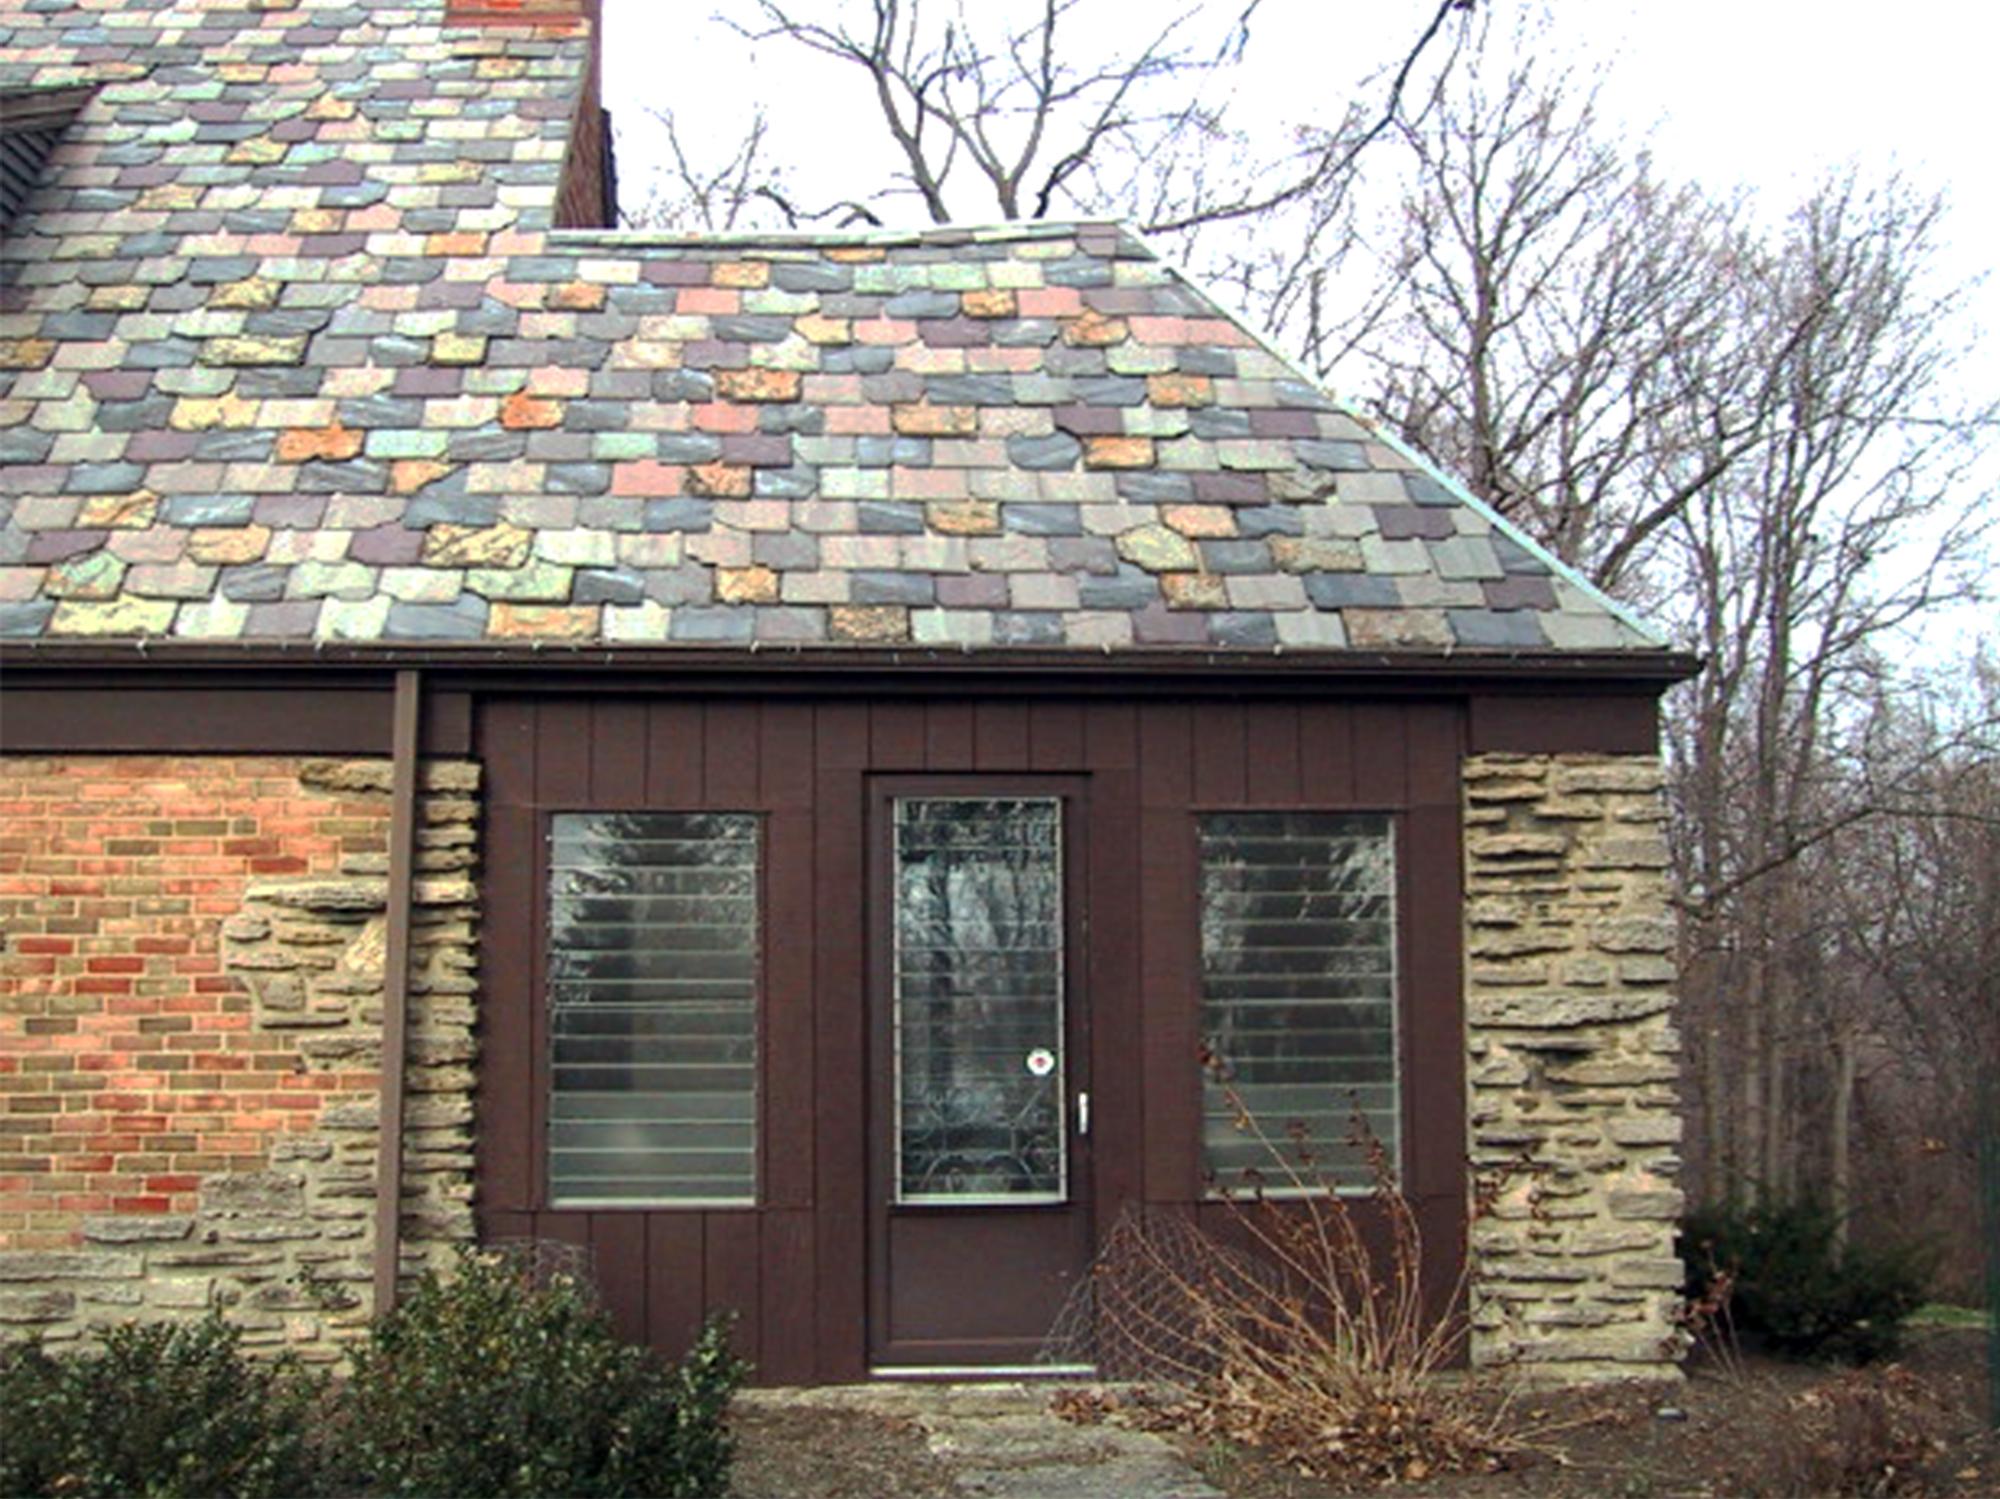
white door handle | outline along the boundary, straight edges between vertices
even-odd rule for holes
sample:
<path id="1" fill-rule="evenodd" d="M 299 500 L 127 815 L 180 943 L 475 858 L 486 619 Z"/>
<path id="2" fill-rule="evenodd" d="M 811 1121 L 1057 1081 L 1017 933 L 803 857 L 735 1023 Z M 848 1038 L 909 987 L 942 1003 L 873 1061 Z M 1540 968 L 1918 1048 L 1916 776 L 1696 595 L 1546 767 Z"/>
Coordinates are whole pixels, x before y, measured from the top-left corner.
<path id="1" fill-rule="evenodd" d="M 1088 1137 L 1090 1130 L 1090 1094 L 1086 1091 L 1079 1091 L 1076 1097 L 1076 1126 L 1079 1137 Z"/>

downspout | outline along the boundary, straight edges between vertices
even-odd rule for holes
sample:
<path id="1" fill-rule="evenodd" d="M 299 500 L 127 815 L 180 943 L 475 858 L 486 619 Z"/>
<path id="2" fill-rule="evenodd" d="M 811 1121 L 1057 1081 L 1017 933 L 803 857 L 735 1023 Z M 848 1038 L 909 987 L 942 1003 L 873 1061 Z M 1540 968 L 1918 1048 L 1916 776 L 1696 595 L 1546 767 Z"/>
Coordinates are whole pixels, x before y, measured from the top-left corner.
<path id="1" fill-rule="evenodd" d="M 372 1307 L 378 1317 L 395 1306 L 400 1261 L 409 963 L 412 913 L 421 681 L 417 669 L 396 672 L 392 716 L 392 787 L 381 1048 Z"/>

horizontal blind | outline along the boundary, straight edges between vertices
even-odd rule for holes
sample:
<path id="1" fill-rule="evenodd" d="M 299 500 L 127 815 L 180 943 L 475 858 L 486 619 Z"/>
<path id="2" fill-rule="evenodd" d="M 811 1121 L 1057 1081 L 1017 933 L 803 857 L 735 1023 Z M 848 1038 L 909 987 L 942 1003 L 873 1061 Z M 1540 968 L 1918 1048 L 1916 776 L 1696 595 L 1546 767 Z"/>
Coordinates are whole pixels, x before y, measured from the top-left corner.
<path id="1" fill-rule="evenodd" d="M 749 1202 L 755 1197 L 755 1161 L 759 823 L 755 814 L 584 813 L 556 815 L 551 828 L 547 981 L 553 1080 L 548 1143 L 552 1199 L 559 1205 L 647 1202 Z"/>
<path id="2" fill-rule="evenodd" d="M 1391 822 L 1385 814 L 1261 813 L 1210 814 L 1199 819 L 1204 1037 L 1209 1060 L 1204 1079 L 1205 1166 L 1219 1188 L 1293 1185 L 1272 1155 L 1273 1144 L 1296 1164 L 1302 1140 L 1314 1163 L 1304 1184 L 1367 1185 L 1367 1162 L 1352 1141 L 1357 1116 L 1396 1162 L 1400 1141 L 1396 1032 L 1395 874 Z M 1255 1133 L 1239 1127 L 1237 1103 L 1256 1123 Z"/>

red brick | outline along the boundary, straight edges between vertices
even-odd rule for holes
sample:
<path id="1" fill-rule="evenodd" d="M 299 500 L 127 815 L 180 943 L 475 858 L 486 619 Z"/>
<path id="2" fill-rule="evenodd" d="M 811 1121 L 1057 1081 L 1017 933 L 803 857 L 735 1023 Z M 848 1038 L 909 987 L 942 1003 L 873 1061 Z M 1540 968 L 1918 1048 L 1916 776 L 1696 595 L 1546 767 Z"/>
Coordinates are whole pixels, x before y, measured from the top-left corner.
<path id="1" fill-rule="evenodd" d="M 344 855 L 385 848 L 386 798 L 329 795 L 301 785 L 296 758 L 157 757 L 0 760 L 0 924 L 11 936 L 0 974 L 0 1249 L 72 1245 L 85 1213 L 187 1211 L 206 1172 L 262 1168 L 278 1138 L 314 1128 L 321 1108 L 350 1087 L 379 1088 L 374 1074 L 295 1080 L 295 1039 L 252 1030 L 251 1002 L 236 977 L 221 971 L 218 924 L 242 908 L 247 884 L 265 875 L 336 875 Z"/>

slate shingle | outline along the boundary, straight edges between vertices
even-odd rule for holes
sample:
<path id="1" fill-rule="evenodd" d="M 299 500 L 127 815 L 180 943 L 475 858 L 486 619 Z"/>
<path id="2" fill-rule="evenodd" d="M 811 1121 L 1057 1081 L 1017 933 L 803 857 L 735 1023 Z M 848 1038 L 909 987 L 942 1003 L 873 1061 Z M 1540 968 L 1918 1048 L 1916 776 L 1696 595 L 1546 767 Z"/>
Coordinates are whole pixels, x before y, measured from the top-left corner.
<path id="1" fill-rule="evenodd" d="M 1657 649 L 1651 640 L 1435 474 L 1325 396 L 1116 226 L 1096 222 L 672 244 L 548 231 L 585 43 L 524 33 L 440 34 L 438 1 L 314 8 L 307 23 L 270 29 L 264 10 L 215 7 L 162 46 L 168 11 L 120 13 L 32 0 L 33 30 L 0 35 L 0 75 L 26 83 L 115 76 L 34 206 L 0 249 L 14 381 L 0 442 L 0 556 L 10 568 L 0 630 L 11 639 L 169 631 L 200 638 L 485 639 L 589 629 L 605 638 L 711 645 L 920 643 L 967 648 Z M 285 119 L 247 56 L 285 62 Z"/>

